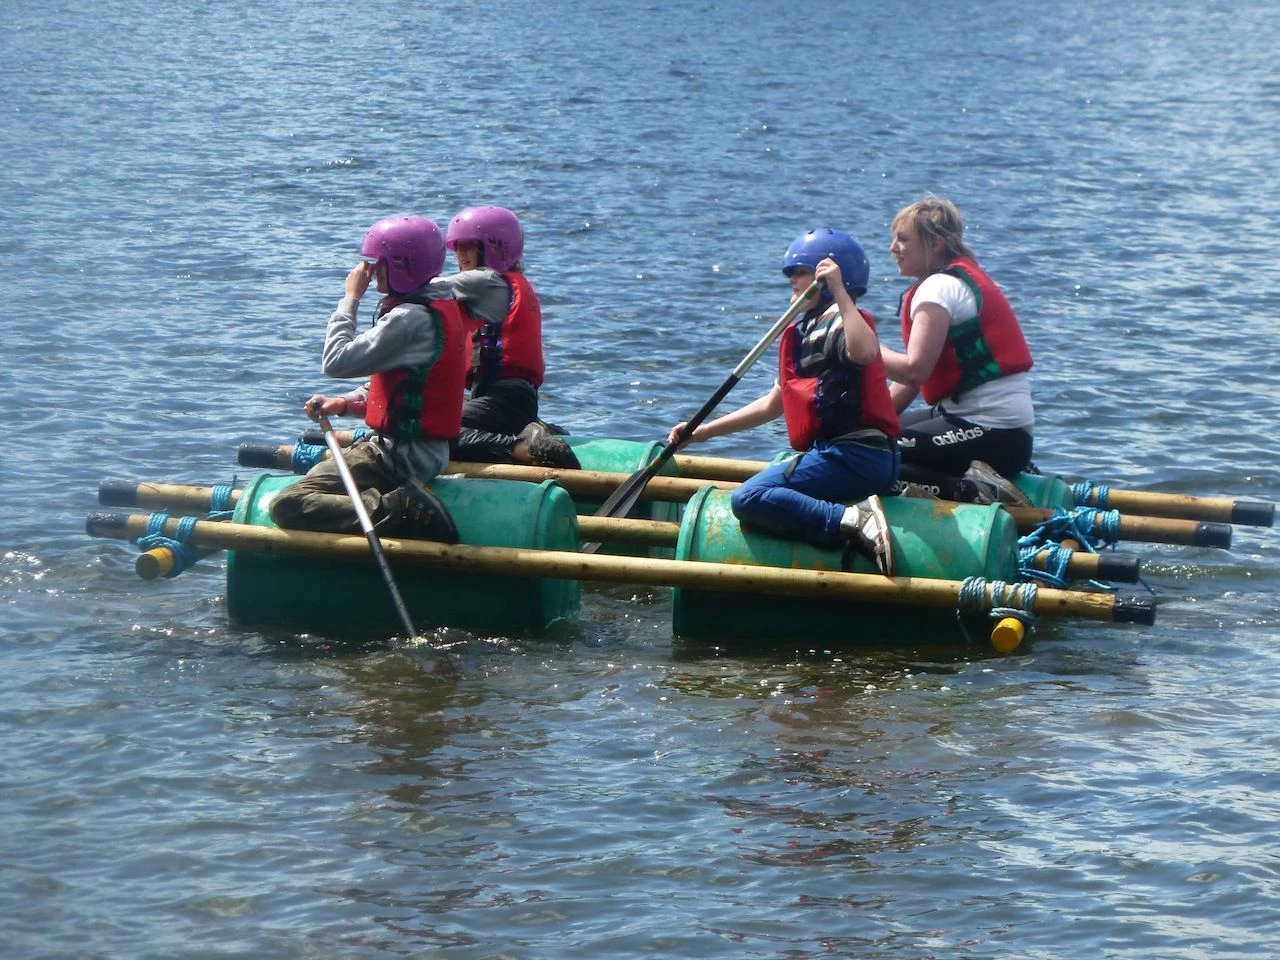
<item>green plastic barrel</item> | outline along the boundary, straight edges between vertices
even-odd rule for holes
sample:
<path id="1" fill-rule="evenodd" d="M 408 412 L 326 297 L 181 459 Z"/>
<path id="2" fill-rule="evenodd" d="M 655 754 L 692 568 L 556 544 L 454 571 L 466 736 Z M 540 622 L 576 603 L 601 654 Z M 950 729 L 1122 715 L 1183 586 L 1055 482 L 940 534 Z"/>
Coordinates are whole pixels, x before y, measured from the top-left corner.
<path id="1" fill-rule="evenodd" d="M 751 592 L 722 592 L 676 588 L 673 600 L 673 631 L 677 637 L 700 640 L 753 643 L 804 640 L 820 645 L 841 645 L 949 641 L 967 637 L 953 609 L 932 609 L 919 606 L 778 596 Z M 976 577 L 1014 582 L 1017 577 L 1017 529 L 1012 517 L 998 505 L 961 504 L 918 498 L 889 497 L 882 499 L 894 540 L 896 576 L 954 580 Z M 845 549 L 818 549 L 808 544 L 740 527 L 732 513 L 729 492 L 703 487 L 686 504 L 675 559 L 808 570 L 842 571 Z M 872 562 L 849 550 L 852 572 L 877 573 Z M 979 631 L 973 638 L 985 640 L 986 634 Z"/>
<path id="2" fill-rule="evenodd" d="M 646 467 L 656 459 L 665 445 L 659 442 L 639 442 L 602 438 L 564 436 L 564 440 L 570 445 L 584 470 L 621 473 L 628 476 Z M 637 502 L 626 516 L 631 518 L 675 523 L 680 521 L 682 503 L 642 499 Z M 621 544 L 606 544 L 598 551 L 602 554 L 637 556 L 669 557 L 673 554 L 670 548 L 636 546 Z M 576 511 L 583 516 L 593 515 L 604 504 L 602 499 L 576 498 Z M 657 472 L 663 476 L 678 476 L 678 470 L 673 457 Z"/>
<path id="3" fill-rule="evenodd" d="M 1015 479 L 1015 485 L 1029 497 L 1036 508 L 1057 508 L 1070 509 L 1075 506 L 1075 499 L 1070 485 L 1060 476 L 1049 474 L 1036 474 L 1020 473 Z"/>
<path id="4" fill-rule="evenodd" d="M 267 553 L 237 550 L 228 553 L 228 608 L 231 616 L 240 621 L 279 625 L 306 632 L 345 631 L 360 628 L 399 631 L 400 622 L 377 564 L 340 558 Z M 394 578 L 416 628 L 456 627 L 484 634 L 539 633 L 558 620 L 577 616 L 581 589 L 578 581 L 466 572 L 392 563 Z M 491 479 L 438 478 L 429 485 L 451 513 L 464 545 L 576 551 L 579 541 L 574 503 L 566 491 L 552 481 L 537 484 Z M 273 495 L 301 479 L 297 476 L 262 475 L 247 486 L 236 507 L 234 520 L 260 526 L 274 526 L 268 512 Z"/>

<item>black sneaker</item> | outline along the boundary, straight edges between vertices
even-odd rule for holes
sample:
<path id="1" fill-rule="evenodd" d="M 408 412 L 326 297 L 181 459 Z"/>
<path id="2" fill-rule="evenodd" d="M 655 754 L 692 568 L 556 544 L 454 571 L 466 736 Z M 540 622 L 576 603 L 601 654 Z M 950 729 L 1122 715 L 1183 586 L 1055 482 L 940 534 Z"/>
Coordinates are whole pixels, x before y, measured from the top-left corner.
<path id="1" fill-rule="evenodd" d="M 979 460 L 973 460 L 965 474 L 964 478 L 974 483 L 990 502 L 996 502 L 1007 505 L 1029 507 L 1033 505 L 1029 497 L 1015 485 L 989 465 Z"/>
<path id="2" fill-rule="evenodd" d="M 533 421 L 524 428 L 518 436 L 519 440 L 525 441 L 530 456 L 537 465 L 571 469 L 581 469 L 580 462 L 567 442 L 551 432 L 539 421 Z"/>
<path id="3" fill-rule="evenodd" d="M 375 530 L 379 535 L 428 540 L 450 544 L 457 544 L 460 538 L 455 524 L 447 510 L 437 496 L 424 485 L 411 481 L 386 494 L 382 499 L 383 517 L 375 526 Z"/>
<path id="4" fill-rule="evenodd" d="M 548 422 L 539 418 L 535 421 L 551 433 L 560 436 L 566 436 L 570 435 L 571 431 L 557 424 Z"/>

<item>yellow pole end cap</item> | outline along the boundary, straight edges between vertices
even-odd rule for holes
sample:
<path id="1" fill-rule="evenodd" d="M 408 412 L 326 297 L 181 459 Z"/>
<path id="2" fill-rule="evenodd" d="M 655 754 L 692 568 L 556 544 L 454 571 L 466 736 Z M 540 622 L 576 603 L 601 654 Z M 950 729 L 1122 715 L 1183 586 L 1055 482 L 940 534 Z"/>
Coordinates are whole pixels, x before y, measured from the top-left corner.
<path id="1" fill-rule="evenodd" d="M 156 547 L 139 555 L 135 562 L 135 572 L 141 579 L 153 579 L 167 575 L 173 570 L 177 560 L 169 547 Z"/>
<path id="2" fill-rule="evenodd" d="M 1011 653 L 1019 647 L 1025 635 L 1025 627 L 1022 621 L 1015 617 L 1005 617 L 996 623 L 991 632 L 991 641 L 994 648 L 1001 653 Z"/>

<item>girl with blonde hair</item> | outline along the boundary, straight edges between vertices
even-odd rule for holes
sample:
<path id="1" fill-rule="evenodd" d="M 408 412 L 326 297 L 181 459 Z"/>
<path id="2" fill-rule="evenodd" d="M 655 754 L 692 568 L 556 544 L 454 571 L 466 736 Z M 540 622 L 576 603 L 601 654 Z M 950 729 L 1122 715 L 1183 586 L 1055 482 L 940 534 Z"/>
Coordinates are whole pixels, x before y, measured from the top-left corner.
<path id="1" fill-rule="evenodd" d="M 893 219 L 890 252 L 901 274 L 915 280 L 902 297 L 900 312 L 904 353 L 881 347 L 892 398 L 904 429 L 898 443 L 903 457 L 900 481 L 923 487 L 946 499 L 1027 503 L 1026 497 L 1010 481 L 1031 462 L 1034 415 L 1028 373 L 1034 361 L 1015 313 L 998 284 L 984 271 L 964 240 L 964 221 L 952 201 L 930 194 L 904 207 Z M 905 413 L 918 395 L 928 407 Z"/>

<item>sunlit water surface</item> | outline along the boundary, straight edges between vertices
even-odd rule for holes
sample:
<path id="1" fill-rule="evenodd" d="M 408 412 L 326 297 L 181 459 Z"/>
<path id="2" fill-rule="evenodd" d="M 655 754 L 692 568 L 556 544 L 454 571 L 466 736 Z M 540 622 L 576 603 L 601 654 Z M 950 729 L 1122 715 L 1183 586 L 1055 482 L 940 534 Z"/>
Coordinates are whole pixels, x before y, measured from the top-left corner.
<path id="1" fill-rule="evenodd" d="M 765 650 L 705 649 L 674 640 L 666 590 L 587 586 L 580 619 L 540 638 L 438 633 L 458 674 L 446 677 L 432 648 L 259 631 L 228 619 L 224 564 L 215 556 L 173 580 L 139 581 L 129 545 L 84 535 L 104 478 L 207 484 L 245 480 L 238 444 L 297 439 L 301 400 L 324 385 L 318 360 L 323 328 L 364 227 L 384 214 L 413 210 L 444 221 L 463 206 L 496 201 L 518 209 L 528 229 L 527 266 L 546 307 L 546 415 L 582 434 L 650 441 L 696 410 L 787 304 L 778 259 L 792 236 L 823 222 L 855 232 L 873 256 L 868 308 L 889 319 L 903 285 L 886 253 L 892 212 L 929 189 L 960 202 L 975 250 L 1013 298 L 1036 352 L 1037 462 L 1045 471 L 1156 491 L 1276 499 L 1280 105 L 1274 4 L 1080 3 L 1065 9 L 1000 1 L 964 10 L 899 3 L 780 8 L 761 2 L 428 5 L 63 1 L 9 5 L 0 39 L 0 254 L 9 444 L 0 464 L 0 928 L 7 958 L 307 957 L 594 958 L 1272 957 L 1280 929 L 1277 757 L 1280 569 L 1273 530 L 1237 527 L 1233 550 L 1135 544 L 1160 605 L 1155 627 L 1050 622 L 1014 657 L 907 635 L 897 648 L 861 651 L 836 637 L 785 638 Z M 705 447 L 719 456 L 767 457 L 786 442 L 779 424 Z M 744 401 L 771 382 L 763 361 L 730 398 Z"/>

